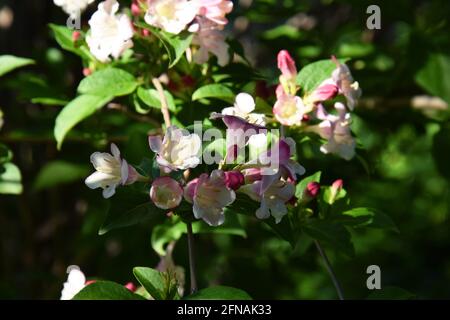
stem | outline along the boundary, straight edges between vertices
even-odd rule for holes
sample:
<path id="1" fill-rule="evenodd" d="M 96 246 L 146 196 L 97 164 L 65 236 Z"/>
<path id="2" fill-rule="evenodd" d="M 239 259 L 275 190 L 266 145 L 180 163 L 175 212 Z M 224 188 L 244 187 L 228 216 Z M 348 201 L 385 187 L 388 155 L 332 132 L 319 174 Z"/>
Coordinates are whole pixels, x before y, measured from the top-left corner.
<path id="1" fill-rule="evenodd" d="M 336 289 L 338 296 L 340 300 L 344 300 L 343 292 L 341 287 L 333 270 L 329 260 L 325 252 L 322 248 L 317 240 L 314 240 L 314 242 L 319 252 L 319 253 L 323 259 L 327 270 L 330 275 L 331 278 Z"/>
<path id="2" fill-rule="evenodd" d="M 165 124 L 167 128 L 171 126 L 171 122 L 170 117 L 167 100 L 161 83 L 159 79 L 153 77 L 152 82 L 158 92 L 161 104 L 161 110 L 164 120 Z"/>
<path id="3" fill-rule="evenodd" d="M 194 240 L 192 228 L 192 222 L 188 222 L 186 223 L 187 227 L 188 247 L 189 258 L 190 276 L 190 286 L 191 294 L 195 293 L 198 289 L 197 285 L 196 272 L 195 266 L 194 245 Z"/>

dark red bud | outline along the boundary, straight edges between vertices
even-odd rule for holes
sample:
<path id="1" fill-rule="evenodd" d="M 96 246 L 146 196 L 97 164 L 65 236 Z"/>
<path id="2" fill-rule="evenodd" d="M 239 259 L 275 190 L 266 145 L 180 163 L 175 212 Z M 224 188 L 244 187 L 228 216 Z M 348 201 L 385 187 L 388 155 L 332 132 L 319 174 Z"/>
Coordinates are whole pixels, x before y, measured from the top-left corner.
<path id="1" fill-rule="evenodd" d="M 245 184 L 245 180 L 244 176 L 241 172 L 237 171 L 229 171 L 225 172 L 225 183 L 227 187 L 233 190 L 237 190 L 240 187 Z"/>

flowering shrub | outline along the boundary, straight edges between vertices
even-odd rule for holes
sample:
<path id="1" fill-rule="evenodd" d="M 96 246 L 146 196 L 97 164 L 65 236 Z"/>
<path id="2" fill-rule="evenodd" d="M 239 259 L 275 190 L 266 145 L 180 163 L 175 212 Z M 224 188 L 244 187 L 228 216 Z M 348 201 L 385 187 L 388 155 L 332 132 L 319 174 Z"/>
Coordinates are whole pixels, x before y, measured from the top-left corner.
<path id="1" fill-rule="evenodd" d="M 302 144 L 309 143 L 316 157 L 338 157 L 345 161 L 357 157 L 358 145 L 352 130 L 351 113 L 357 106 L 361 91 L 343 57 L 332 57 L 303 66 L 295 62 L 288 51 L 272 52 L 273 61 L 277 63 L 279 76 L 274 89 L 268 96 L 258 94 L 257 83 L 270 82 L 248 63 L 238 43 L 226 38 L 227 15 L 233 10 L 233 2 L 225 0 L 134 0 L 128 9 L 116 0 L 107 0 L 99 3 L 83 30 L 71 30 L 65 26 L 51 25 L 57 43 L 82 59 L 84 77 L 78 85 L 77 95 L 63 107 L 55 121 L 54 134 L 59 150 L 64 147 L 64 142 L 81 122 L 108 109 L 117 110 L 133 118 L 144 119 L 149 126 L 148 140 L 139 141 L 138 149 L 146 150 L 140 162 L 130 163 L 115 143 L 109 143 L 110 153 L 101 150 L 92 154 L 90 160 L 95 171 L 85 179 L 86 187 L 103 190 L 101 196 L 109 201 L 109 213 L 99 233 L 151 220 L 172 230 L 184 229 L 168 239 L 157 239 L 163 246 L 153 246 L 163 259 L 157 268 L 137 267 L 133 271 L 141 287 L 97 280 L 90 283 L 78 267 L 71 267 L 60 299 L 180 299 L 184 294 L 192 298 L 225 297 L 250 298 L 243 290 L 227 287 L 198 289 L 195 276 L 194 227 L 206 224 L 208 232 L 227 231 L 226 226 L 240 215 L 250 215 L 295 247 L 302 233 L 312 239 L 327 262 L 322 246 L 331 247 L 350 257 L 355 254 L 349 229 L 366 227 L 396 229 L 388 216 L 372 208 L 353 207 L 340 177 L 331 185 L 321 184 L 321 172 L 312 172 L 302 165 Z M 190 291 L 184 290 L 184 269 L 174 264 L 170 247 L 186 233 L 189 241 L 190 275 Z M 93 1 L 53 1 L 72 17 L 78 17 Z M 341 289 L 337 286 L 338 294 L 342 298 Z M 125 148 L 126 142 L 117 144 Z"/>

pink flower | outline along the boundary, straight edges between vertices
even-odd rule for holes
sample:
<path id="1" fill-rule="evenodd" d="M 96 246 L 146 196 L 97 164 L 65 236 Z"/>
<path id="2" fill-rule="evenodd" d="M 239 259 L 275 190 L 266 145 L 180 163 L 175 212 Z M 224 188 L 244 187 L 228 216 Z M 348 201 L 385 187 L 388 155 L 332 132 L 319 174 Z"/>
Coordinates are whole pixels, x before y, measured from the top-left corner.
<path id="1" fill-rule="evenodd" d="M 241 187 L 240 191 L 246 194 L 254 200 L 260 202 L 260 206 L 255 213 L 258 219 L 267 219 L 272 215 L 277 223 L 281 222 L 282 218 L 288 213 L 286 205 L 295 195 L 295 188 L 294 184 L 283 180 L 279 180 L 274 183 L 262 193 L 260 193 L 262 181 L 257 181 L 251 184 Z"/>
<path id="2" fill-rule="evenodd" d="M 304 202 L 308 202 L 316 198 L 320 192 L 320 189 L 321 187 L 319 183 L 314 181 L 315 182 L 309 182 L 306 187 L 303 193 L 302 199 Z"/>
<path id="3" fill-rule="evenodd" d="M 177 207 L 180 203 L 182 199 L 183 195 L 183 190 L 180 185 L 177 181 L 167 176 L 165 176 L 156 178 L 153 182 L 150 191 L 150 196 L 153 202 L 157 207 L 165 210 L 170 209 Z"/>
<path id="4" fill-rule="evenodd" d="M 219 25 L 224 25 L 228 23 L 228 20 L 224 17 L 233 10 L 233 6 L 232 1 L 224 0 L 193 0 L 193 5 L 198 7 L 198 15 L 202 16 Z"/>
<path id="5" fill-rule="evenodd" d="M 137 288 L 135 284 L 131 282 L 129 282 L 125 284 L 124 287 L 129 290 L 129 291 L 134 292 L 138 289 Z"/>
<path id="6" fill-rule="evenodd" d="M 281 94 L 278 98 L 273 108 L 273 112 L 276 118 L 282 125 L 291 126 L 296 125 L 300 125 L 304 115 L 307 111 L 305 105 L 300 97 L 286 94 Z"/>
<path id="7" fill-rule="evenodd" d="M 145 21 L 150 25 L 160 28 L 169 33 L 177 34 L 184 30 L 187 26 L 187 25 L 193 21 L 197 13 L 197 7 L 187 0 L 149 0 L 148 10 L 145 16 Z"/>
<path id="8" fill-rule="evenodd" d="M 339 89 L 335 83 L 335 82 L 330 79 L 326 79 L 328 80 L 323 81 L 312 93 L 308 99 L 310 101 L 313 103 L 321 102 L 326 101 L 332 99 L 338 94 L 339 90 Z"/>
<path id="9" fill-rule="evenodd" d="M 353 110 L 355 105 L 357 101 L 361 96 L 362 92 L 357 81 L 354 81 L 353 77 L 347 65 L 339 62 L 334 56 L 332 60 L 336 63 L 337 67 L 332 74 L 332 78 L 335 83 L 339 89 L 339 93 L 344 95 L 347 101 L 347 104 L 350 110 Z"/>
<path id="10" fill-rule="evenodd" d="M 193 58 L 195 63 L 200 64 L 206 63 L 209 59 L 209 52 L 217 57 L 219 66 L 224 66 L 229 63 L 230 58 L 228 45 L 225 41 L 225 36 L 218 27 L 218 25 L 204 18 L 197 18 L 198 23 L 188 30 L 196 33 L 193 39 L 192 43 L 199 46 Z"/>
<path id="11" fill-rule="evenodd" d="M 297 69 L 294 61 L 290 55 L 285 49 L 279 52 L 277 59 L 278 59 L 278 67 L 283 74 L 279 77 L 280 83 L 285 93 L 285 94 L 294 96 L 297 91 L 296 79 L 297 75 Z M 277 95 L 278 97 L 278 92 Z"/>
<path id="12" fill-rule="evenodd" d="M 225 218 L 224 215 L 224 208 L 234 202 L 236 196 L 234 191 L 227 187 L 226 182 L 226 177 L 224 172 L 220 170 L 214 170 L 209 177 L 208 174 L 203 174 L 197 179 L 192 181 L 186 186 L 184 196 L 187 202 L 193 203 L 193 211 L 195 218 L 202 219 L 211 226 L 217 226 L 223 224 Z"/>

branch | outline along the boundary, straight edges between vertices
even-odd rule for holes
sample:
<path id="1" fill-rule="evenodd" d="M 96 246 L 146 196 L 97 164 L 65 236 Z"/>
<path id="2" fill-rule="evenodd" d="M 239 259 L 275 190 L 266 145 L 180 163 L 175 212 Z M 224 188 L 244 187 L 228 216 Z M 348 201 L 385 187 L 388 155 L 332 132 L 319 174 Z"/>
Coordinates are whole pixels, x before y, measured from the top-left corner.
<path id="1" fill-rule="evenodd" d="M 190 276 L 190 286 L 191 294 L 195 293 L 198 289 L 196 276 L 195 259 L 194 244 L 194 240 L 192 228 L 192 223 L 190 222 L 186 223 L 187 227 L 188 247 L 189 258 Z"/>
<path id="2" fill-rule="evenodd" d="M 340 300 L 344 300 L 343 292 L 341 287 L 333 270 L 329 260 L 325 252 L 322 248 L 317 240 L 313 240 L 325 264 L 327 270 L 330 275 L 331 278 L 336 289 L 338 296 Z"/>
<path id="3" fill-rule="evenodd" d="M 152 82 L 158 92 L 161 104 L 161 111 L 163 115 L 164 121 L 167 128 L 171 126 L 170 114 L 169 112 L 167 100 L 161 83 L 159 79 L 153 77 Z"/>

